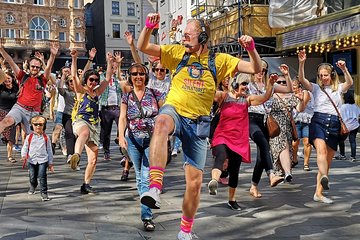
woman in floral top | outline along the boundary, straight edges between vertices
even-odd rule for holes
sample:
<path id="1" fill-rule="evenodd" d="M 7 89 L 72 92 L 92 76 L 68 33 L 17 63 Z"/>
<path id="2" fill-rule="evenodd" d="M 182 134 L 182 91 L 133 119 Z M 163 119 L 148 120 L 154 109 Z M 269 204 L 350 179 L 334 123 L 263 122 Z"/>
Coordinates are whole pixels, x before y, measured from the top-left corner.
<path id="1" fill-rule="evenodd" d="M 127 149 L 130 159 L 133 161 L 136 177 L 137 188 L 140 196 L 144 192 L 149 190 L 149 150 L 150 140 L 154 125 L 155 117 L 158 113 L 159 109 L 163 102 L 162 100 L 164 96 L 159 91 L 150 89 L 146 86 L 149 80 L 148 68 L 138 62 L 130 67 L 129 72 L 129 82 L 133 87 L 133 91 L 122 96 L 122 99 L 119 122 L 119 141 L 120 147 Z M 151 209 L 145 205 L 141 205 L 141 221 L 142 219 L 146 231 L 154 231 L 155 226 Z"/>

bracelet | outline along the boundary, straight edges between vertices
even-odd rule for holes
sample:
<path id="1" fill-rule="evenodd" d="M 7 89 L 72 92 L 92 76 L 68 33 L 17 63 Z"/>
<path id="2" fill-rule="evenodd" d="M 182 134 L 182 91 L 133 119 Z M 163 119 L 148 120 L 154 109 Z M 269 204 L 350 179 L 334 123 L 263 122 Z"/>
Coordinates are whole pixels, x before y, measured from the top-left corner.
<path id="1" fill-rule="evenodd" d="M 88 58 L 88 61 L 93 62 L 93 59 Z"/>

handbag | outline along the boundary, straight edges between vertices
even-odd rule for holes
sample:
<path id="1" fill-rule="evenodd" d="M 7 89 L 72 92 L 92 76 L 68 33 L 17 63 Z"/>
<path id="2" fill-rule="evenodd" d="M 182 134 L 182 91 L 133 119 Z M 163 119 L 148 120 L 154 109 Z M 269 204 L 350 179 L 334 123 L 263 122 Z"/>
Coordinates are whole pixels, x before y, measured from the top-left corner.
<path id="1" fill-rule="evenodd" d="M 266 126 L 268 130 L 268 134 L 270 138 L 272 138 L 277 137 L 280 133 L 280 128 L 278 124 L 274 118 L 270 115 L 269 114 L 266 120 Z"/>
<path id="2" fill-rule="evenodd" d="M 296 128 L 295 122 L 293 118 L 292 113 L 291 111 L 286 110 L 286 111 L 288 115 L 291 127 L 291 132 L 293 141 L 297 141 L 298 140 L 298 136 Z M 282 98 L 277 94 L 276 94 L 280 100 L 285 106 L 286 108 L 286 104 Z"/>
<path id="3" fill-rule="evenodd" d="M 167 160 L 166 165 L 167 165 L 171 162 L 172 158 L 172 154 L 171 142 L 169 138 L 168 137 L 167 144 Z M 136 95 L 134 91 L 132 91 L 131 94 L 132 94 L 135 101 L 140 112 L 141 116 L 142 119 L 146 118 L 145 117 L 142 107 L 139 100 Z M 152 134 L 152 130 L 151 132 L 150 127 L 146 121 L 145 124 L 150 138 L 151 140 Z"/>
<path id="4" fill-rule="evenodd" d="M 326 91 L 322 88 L 321 89 L 327 96 L 334 107 L 338 115 L 340 123 L 340 134 L 342 139 L 346 139 L 348 136 L 350 132 L 346 126 L 344 122 L 338 109 L 335 104 Z"/>

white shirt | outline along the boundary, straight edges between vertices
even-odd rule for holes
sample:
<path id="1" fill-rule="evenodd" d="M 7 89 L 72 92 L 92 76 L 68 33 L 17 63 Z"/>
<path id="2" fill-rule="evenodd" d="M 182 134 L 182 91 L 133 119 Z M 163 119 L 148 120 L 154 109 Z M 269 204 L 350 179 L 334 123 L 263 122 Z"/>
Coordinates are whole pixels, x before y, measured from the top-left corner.
<path id="1" fill-rule="evenodd" d="M 318 84 L 311 83 L 313 87 L 312 93 L 314 98 L 314 112 L 318 112 L 338 116 L 337 112 L 335 109 L 328 96 L 323 92 Z M 326 86 L 324 89 L 328 94 L 331 98 L 337 108 L 340 109 L 342 102 L 341 93 L 342 95 L 343 84 L 339 84 L 337 91 L 333 92 L 330 86 Z"/>
<path id="2" fill-rule="evenodd" d="M 358 128 L 359 127 L 359 123 L 360 109 L 356 104 L 343 104 L 340 109 L 340 112 L 344 122 L 349 131 L 351 131 Z"/>

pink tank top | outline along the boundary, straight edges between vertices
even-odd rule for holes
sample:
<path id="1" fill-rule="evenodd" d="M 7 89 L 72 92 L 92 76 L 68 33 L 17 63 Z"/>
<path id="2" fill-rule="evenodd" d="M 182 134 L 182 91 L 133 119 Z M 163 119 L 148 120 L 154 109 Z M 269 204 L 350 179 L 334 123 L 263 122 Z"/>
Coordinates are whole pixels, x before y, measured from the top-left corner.
<path id="1" fill-rule="evenodd" d="M 242 162 L 247 163 L 251 163 L 251 159 L 249 137 L 249 129 L 248 106 L 248 102 L 246 101 L 241 102 L 235 101 L 229 97 L 225 101 L 229 99 L 233 101 L 228 101 L 223 104 L 221 109 L 220 120 L 216 128 L 212 142 L 212 147 L 222 144 L 224 144 L 232 150 L 242 156 L 243 159 Z"/>

